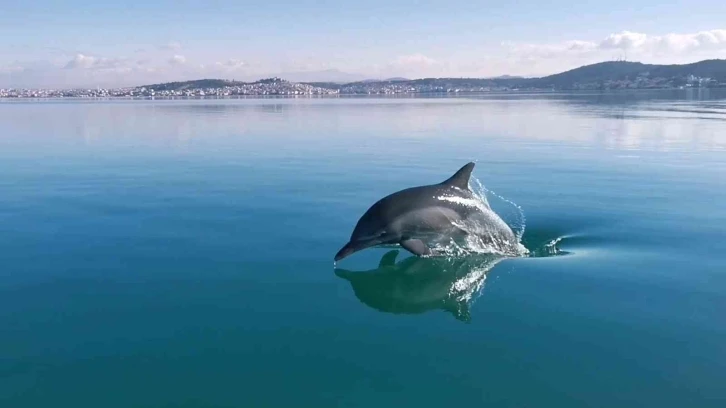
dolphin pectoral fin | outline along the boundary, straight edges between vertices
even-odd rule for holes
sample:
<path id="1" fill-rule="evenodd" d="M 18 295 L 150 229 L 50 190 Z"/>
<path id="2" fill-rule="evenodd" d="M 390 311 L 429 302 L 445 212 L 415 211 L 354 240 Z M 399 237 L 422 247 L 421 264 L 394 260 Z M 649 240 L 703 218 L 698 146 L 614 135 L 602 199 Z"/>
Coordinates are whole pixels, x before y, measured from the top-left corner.
<path id="1" fill-rule="evenodd" d="M 416 239 L 405 239 L 400 241 L 400 245 L 405 249 L 414 254 L 418 256 L 428 255 L 431 254 L 431 251 L 426 245 L 423 241 Z"/>
<path id="2" fill-rule="evenodd" d="M 399 251 L 397 250 L 393 250 L 388 252 L 381 258 L 379 265 L 379 268 L 395 266 L 396 257 L 397 257 Z"/>

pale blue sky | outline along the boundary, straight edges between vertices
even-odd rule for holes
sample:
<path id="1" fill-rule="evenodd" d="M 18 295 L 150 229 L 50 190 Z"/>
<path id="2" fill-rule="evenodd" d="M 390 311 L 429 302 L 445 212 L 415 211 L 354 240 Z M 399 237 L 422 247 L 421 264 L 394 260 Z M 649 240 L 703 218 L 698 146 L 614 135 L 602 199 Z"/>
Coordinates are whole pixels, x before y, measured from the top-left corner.
<path id="1" fill-rule="evenodd" d="M 643 2 L 613 0 L 594 3 L 567 1 L 542 2 L 528 1 L 513 3 L 451 0 L 445 1 L 312 1 L 151 1 L 129 0 L 114 2 L 77 0 L 57 1 L 0 0 L 0 86 L 90 86 L 133 85 L 159 81 L 208 77 L 252 79 L 283 73 L 335 69 L 362 77 L 488 76 L 505 74 L 542 75 L 624 55 L 630 60 L 682 63 L 708 58 L 726 58 L 726 2 L 718 0 L 662 3 L 651 0 Z"/>

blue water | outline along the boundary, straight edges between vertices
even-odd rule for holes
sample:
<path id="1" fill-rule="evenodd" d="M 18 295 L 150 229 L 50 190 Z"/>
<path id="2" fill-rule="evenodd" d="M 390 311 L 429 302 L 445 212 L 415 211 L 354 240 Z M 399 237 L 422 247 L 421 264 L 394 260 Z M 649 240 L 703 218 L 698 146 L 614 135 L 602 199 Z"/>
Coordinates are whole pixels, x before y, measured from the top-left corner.
<path id="1" fill-rule="evenodd" d="M 369 407 L 486 405 L 508 407 L 726 407 L 726 93 L 713 90 L 616 94 L 485 95 L 450 98 L 387 98 L 108 101 L 0 101 L 0 407 Z M 393 267 L 377 268 L 388 248 L 367 249 L 333 265 L 333 255 L 347 240 L 358 218 L 376 200 L 402 188 L 442 181 L 471 159 L 477 163 L 473 176 L 487 189 L 492 206 L 509 222 L 524 228 L 524 243 L 534 255 L 500 260 L 478 255 L 464 259 L 418 260 L 401 250 Z"/>

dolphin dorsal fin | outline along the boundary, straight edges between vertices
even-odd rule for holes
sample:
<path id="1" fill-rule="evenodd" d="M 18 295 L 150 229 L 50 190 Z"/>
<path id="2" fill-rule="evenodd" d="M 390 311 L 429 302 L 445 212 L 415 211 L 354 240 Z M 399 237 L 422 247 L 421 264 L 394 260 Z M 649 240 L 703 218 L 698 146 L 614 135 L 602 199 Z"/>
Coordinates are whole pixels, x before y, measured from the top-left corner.
<path id="1" fill-rule="evenodd" d="M 398 250 L 394 250 L 387 252 L 382 258 L 379 263 L 379 268 L 390 267 L 395 265 L 396 258 L 399 252 Z"/>
<path id="2" fill-rule="evenodd" d="M 476 163 L 473 162 L 469 162 L 461 168 L 452 176 L 440 184 L 447 185 L 457 187 L 463 189 L 468 189 L 469 180 L 473 169 Z"/>

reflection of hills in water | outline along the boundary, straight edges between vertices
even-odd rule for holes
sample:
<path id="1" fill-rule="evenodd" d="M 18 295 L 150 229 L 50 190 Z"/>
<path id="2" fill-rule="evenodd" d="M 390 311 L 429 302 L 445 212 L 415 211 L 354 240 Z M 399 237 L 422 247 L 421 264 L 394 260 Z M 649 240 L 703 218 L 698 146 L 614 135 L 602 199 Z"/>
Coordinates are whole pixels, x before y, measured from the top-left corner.
<path id="1" fill-rule="evenodd" d="M 368 271 L 352 271 L 335 268 L 336 275 L 349 281 L 357 298 L 363 303 L 379 311 L 397 314 L 419 314 L 434 310 L 445 310 L 459 320 L 467 322 L 471 320 L 469 308 L 474 297 L 483 286 L 487 272 L 505 257 L 489 255 L 482 255 L 460 258 L 421 258 L 413 256 L 395 262 L 399 251 L 393 250 L 383 256 L 377 269 Z"/>
<path id="2" fill-rule="evenodd" d="M 613 92 L 527 93 L 486 94 L 462 96 L 403 98 L 306 98 L 300 99 L 268 98 L 209 100 L 82 102 L 78 101 L 28 102 L 5 102 L 26 108 L 0 110 L 0 124 L 36 143 L 42 136 L 45 143 L 57 141 L 52 135 L 77 136 L 89 146 L 171 149 L 206 144 L 212 139 L 223 140 L 232 147 L 259 151 L 263 148 L 278 151 L 281 143 L 297 143 L 301 148 L 319 143 L 347 145 L 361 138 L 371 148 L 378 147 L 374 142 L 387 144 L 394 140 L 412 140 L 431 143 L 443 134 L 450 134 L 460 142 L 480 143 L 482 135 L 507 144 L 553 142 L 622 150 L 641 149 L 663 151 L 698 146 L 699 150 L 725 150 L 726 144 L 719 126 L 704 124 L 703 119 L 718 123 L 726 121 L 725 89 Z M 279 132 L 291 125 L 295 131 Z M 44 121 L 34 120 L 41 111 Z"/>

